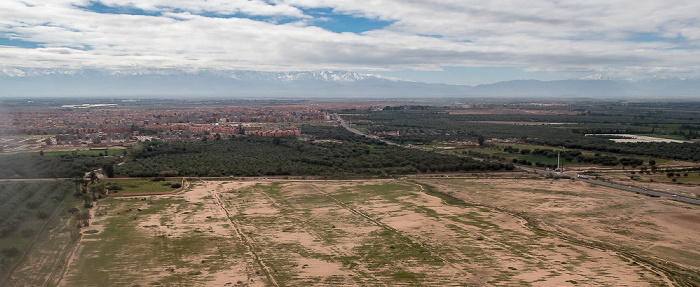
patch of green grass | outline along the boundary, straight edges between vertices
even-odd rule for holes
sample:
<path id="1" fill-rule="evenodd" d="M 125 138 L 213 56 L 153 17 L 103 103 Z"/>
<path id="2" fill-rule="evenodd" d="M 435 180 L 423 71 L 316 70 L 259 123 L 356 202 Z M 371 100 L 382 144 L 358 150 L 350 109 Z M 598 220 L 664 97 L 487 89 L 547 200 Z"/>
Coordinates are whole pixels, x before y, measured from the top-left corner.
<path id="1" fill-rule="evenodd" d="M 417 273 L 406 271 L 397 271 L 399 272 L 395 272 L 392 276 L 395 280 L 402 281 L 407 280 L 412 281 L 424 278 L 426 275 L 421 273 Z"/>
<path id="2" fill-rule="evenodd" d="M 187 259 L 196 254 L 200 254 L 212 249 L 223 250 L 234 248 L 227 239 L 207 237 L 204 233 L 187 232 L 180 237 L 169 237 L 164 234 L 155 236 L 140 228 L 143 219 L 149 214 L 162 213 L 168 205 L 184 202 L 183 200 L 165 199 L 157 199 L 139 212 L 135 207 L 143 205 L 142 201 L 126 200 L 110 198 L 104 200 L 101 204 L 111 216 L 106 220 L 104 232 L 91 236 L 98 240 L 84 241 L 80 257 L 76 260 L 74 268 L 86 271 L 74 274 L 71 278 L 66 278 L 70 285 L 78 286 L 83 285 L 115 285 L 129 284 L 143 280 L 144 276 L 159 274 L 166 268 L 173 268 L 173 272 L 157 281 L 167 285 L 175 283 L 189 285 L 199 282 L 196 272 L 212 267 L 216 267 L 221 261 L 212 260 L 208 263 L 195 262 Z M 188 271 L 178 271 L 183 268 Z M 230 249 L 231 254 L 236 253 Z"/>
<path id="3" fill-rule="evenodd" d="M 417 206 L 416 205 L 415 210 L 425 214 L 427 216 L 431 217 L 438 218 L 439 216 L 438 212 L 437 212 L 433 209 L 422 206 Z"/>
<path id="4" fill-rule="evenodd" d="M 444 193 L 440 191 L 435 187 L 431 185 L 417 182 L 413 181 L 413 183 L 423 187 L 423 191 L 427 194 L 440 198 L 447 204 L 452 205 L 467 206 L 471 206 L 471 205 L 462 200 L 448 194 Z"/>
<path id="5" fill-rule="evenodd" d="M 663 246 L 658 245 L 651 248 L 650 250 L 657 254 L 662 254 L 666 257 L 673 259 L 675 261 L 685 264 L 689 266 L 700 266 L 700 253 L 695 251 L 687 250 L 681 250 Z"/>
<path id="6" fill-rule="evenodd" d="M 518 158 L 521 159 L 532 162 L 533 164 L 537 162 L 540 162 L 544 164 L 551 164 L 556 165 L 557 163 L 557 157 L 552 157 L 552 158 L 540 155 L 531 155 L 527 156 L 522 156 Z M 560 164 L 573 164 L 568 162 L 565 163 L 565 161 L 562 157 L 560 160 Z"/>
<path id="7" fill-rule="evenodd" d="M 36 244 L 32 246 L 29 256 L 33 256 L 37 253 L 50 252 L 58 252 L 53 256 L 44 256 L 45 261 L 36 268 L 18 268 L 13 274 L 10 286 L 39 286 L 46 285 L 45 277 L 35 275 L 40 274 L 51 274 L 53 268 L 63 260 L 67 259 L 68 254 L 60 253 L 63 250 L 68 250 L 73 247 L 76 242 L 75 240 L 80 237 L 79 231 L 72 223 L 70 214 L 65 214 L 59 213 L 56 217 L 52 218 L 48 223 L 44 232 L 38 234 Z M 64 210 L 78 205 L 82 201 L 74 200 L 65 200 L 58 209 Z M 9 246 L 4 243 L 0 243 L 0 246 Z"/>
<path id="8" fill-rule="evenodd" d="M 169 192 L 177 189 L 172 187 L 173 184 L 180 184 L 182 179 L 169 179 L 165 181 L 155 181 L 147 179 L 105 179 L 99 181 L 100 183 L 104 182 L 106 187 L 114 186 L 118 186 L 122 188 L 118 193 L 144 193 L 165 192 Z"/>
<path id="9" fill-rule="evenodd" d="M 464 213 L 456 216 L 450 216 L 446 218 L 456 222 L 477 227 L 481 229 L 499 229 L 499 226 L 483 219 L 481 215 L 475 212 Z"/>
<path id="10" fill-rule="evenodd" d="M 30 244 L 35 238 L 46 238 L 47 231 L 59 225 L 60 217 L 70 218 L 70 214 L 64 213 L 68 208 L 76 206 L 79 201 L 74 199 L 71 195 L 72 191 L 71 183 L 66 182 L 62 183 L 54 182 L 36 182 L 32 183 L 10 183 L 2 188 L 0 188 L 0 191 L 15 188 L 19 186 L 25 186 L 30 189 L 43 191 L 47 191 L 47 193 L 36 192 L 35 196 L 29 197 L 19 203 L 15 201 L 15 206 L 4 205 L 3 208 L 10 208 L 15 213 L 5 214 L 9 217 L 2 220 L 17 220 L 21 222 L 17 228 L 12 232 L 0 237 L 0 249 L 8 249 L 17 250 L 16 254 L 0 254 L 0 276 L 4 276 L 5 272 L 20 259 L 23 253 L 29 250 Z M 41 199 L 40 204 L 33 208 L 28 208 L 27 203 L 36 199 Z M 57 210 L 57 215 L 52 219 L 49 217 Z M 46 223 L 46 230 L 41 230 Z M 40 213 L 46 217 L 39 218 Z"/>
<path id="11" fill-rule="evenodd" d="M 174 204 L 185 204 L 185 199 L 165 198 L 155 200 L 151 200 L 147 208 L 142 209 L 139 214 L 145 215 L 152 214 L 156 214 L 166 209 L 169 205 Z"/>
<path id="12" fill-rule="evenodd" d="M 395 182 L 380 184 L 372 185 L 359 185 L 354 188 L 364 192 L 372 192 L 375 194 L 382 194 L 398 192 L 402 191 L 405 192 L 413 190 L 414 188 L 413 186 L 401 183 Z"/>

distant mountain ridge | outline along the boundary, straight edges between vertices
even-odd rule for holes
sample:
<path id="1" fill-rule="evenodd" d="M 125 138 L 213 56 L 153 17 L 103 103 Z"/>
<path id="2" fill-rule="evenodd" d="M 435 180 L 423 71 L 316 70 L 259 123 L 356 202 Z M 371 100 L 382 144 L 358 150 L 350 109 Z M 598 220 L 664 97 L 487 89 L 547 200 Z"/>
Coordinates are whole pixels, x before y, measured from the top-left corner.
<path id="1" fill-rule="evenodd" d="M 237 70 L 195 70 L 191 71 L 171 69 L 142 69 L 113 71 L 107 70 L 85 69 L 76 70 L 60 69 L 40 69 L 0 68 L 0 76 L 17 77 L 68 76 L 91 77 L 119 77 L 142 76 L 185 76 L 208 75 L 239 80 L 278 80 L 285 81 L 308 80 L 317 80 L 341 82 L 351 82 L 374 79 L 393 81 L 406 81 L 400 79 L 385 77 L 379 75 L 369 74 L 347 71 L 310 71 L 288 72 L 272 72 Z"/>
<path id="2" fill-rule="evenodd" d="M 601 75 L 593 75 L 582 78 L 556 81 L 516 80 L 484 85 L 470 86 L 424 83 L 349 71 L 321 71 L 273 72 L 230 70 L 139 69 L 118 71 L 89 69 L 31 69 L 0 67 L 0 97 L 190 97 L 358 97 L 363 98 L 388 97 L 556 97 L 624 98 L 635 97 L 675 97 L 700 98 L 700 79 L 688 79 L 660 76 L 642 80 L 616 79 Z"/>

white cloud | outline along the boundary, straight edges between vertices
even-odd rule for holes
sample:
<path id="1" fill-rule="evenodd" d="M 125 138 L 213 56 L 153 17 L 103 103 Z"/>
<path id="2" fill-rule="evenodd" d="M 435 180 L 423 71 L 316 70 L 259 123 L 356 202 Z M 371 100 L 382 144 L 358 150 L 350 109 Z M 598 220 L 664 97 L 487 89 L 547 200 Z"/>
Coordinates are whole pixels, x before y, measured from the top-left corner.
<path id="1" fill-rule="evenodd" d="M 323 0 L 229 1 L 147 0 L 133 1 L 101 0 L 105 6 L 137 8 L 152 12 L 158 16 L 95 13 L 82 8 L 92 3 L 86 0 L 3 0 L 0 4 L 0 36 L 41 43 L 39 49 L 0 46 L 0 63 L 5 66 L 78 68 L 89 67 L 117 69 L 139 67 L 221 68 L 260 70 L 307 70 L 330 69 L 367 70 L 407 69 L 428 70 L 444 66 L 512 66 L 534 71 L 590 71 L 623 74 L 641 74 L 658 72 L 691 73 L 700 70 L 700 49 L 675 49 L 681 47 L 700 47 L 700 1 L 613 1 L 593 0 L 589 1 L 437 0 L 430 1 L 404 0 Z M 387 28 L 359 33 L 334 33 L 311 25 L 310 16 L 303 13 L 306 8 L 332 8 L 334 12 L 392 22 Z M 628 40 L 652 36 L 683 40 L 646 42 Z M 245 15 L 273 20 L 269 21 L 221 17 L 228 15 Z M 288 24 L 276 24 L 274 19 L 287 19 Z"/>
<path id="2" fill-rule="evenodd" d="M 210 13 L 222 15 L 245 14 L 259 16 L 275 16 L 304 17 L 303 13 L 297 8 L 284 4 L 272 5 L 260 0 L 238 0 L 234 1 L 228 0 L 208 0 L 204 1 L 180 0 L 140 0 L 136 1 L 108 0 L 102 0 L 101 3 L 111 7 L 133 7 L 149 11 L 177 10 L 195 13 Z"/>

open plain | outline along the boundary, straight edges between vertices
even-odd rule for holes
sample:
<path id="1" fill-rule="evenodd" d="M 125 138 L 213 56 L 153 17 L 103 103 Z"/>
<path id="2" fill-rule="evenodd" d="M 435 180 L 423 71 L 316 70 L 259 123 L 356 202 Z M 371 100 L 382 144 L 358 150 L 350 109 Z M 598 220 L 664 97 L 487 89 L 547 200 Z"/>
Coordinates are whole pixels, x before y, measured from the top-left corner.
<path id="1" fill-rule="evenodd" d="M 700 263 L 700 211 L 697 206 L 592 185 L 578 181 L 537 178 L 450 178 L 324 181 L 280 180 L 193 180 L 185 191 L 171 195 L 105 198 L 92 210 L 92 223 L 76 235 L 68 214 L 28 256 L 23 267 L 14 272 L 9 286 L 150 286 L 402 286 L 631 286 L 690 286 L 697 280 Z"/>

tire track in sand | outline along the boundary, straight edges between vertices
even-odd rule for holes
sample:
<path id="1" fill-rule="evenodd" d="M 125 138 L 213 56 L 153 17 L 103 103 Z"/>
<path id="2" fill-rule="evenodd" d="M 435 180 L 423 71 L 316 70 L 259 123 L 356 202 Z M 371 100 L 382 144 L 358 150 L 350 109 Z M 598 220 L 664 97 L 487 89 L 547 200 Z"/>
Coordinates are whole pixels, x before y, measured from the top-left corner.
<path id="1" fill-rule="evenodd" d="M 243 242 L 247 249 L 250 254 L 252 254 L 255 261 L 264 272 L 270 284 L 277 287 L 281 286 L 276 282 L 276 281 L 272 275 L 269 268 L 262 259 L 259 254 L 255 251 L 256 247 L 254 241 L 244 234 L 242 230 L 238 221 L 233 219 L 231 213 L 225 206 L 222 200 L 218 191 L 212 193 L 215 200 L 215 204 L 226 214 L 227 221 L 231 224 L 238 238 Z"/>
<path id="2" fill-rule="evenodd" d="M 320 194 L 333 200 L 336 204 L 353 213 L 364 218 L 370 222 L 383 229 L 393 232 L 409 244 L 415 244 L 428 251 L 430 255 L 437 258 L 447 266 L 455 271 L 456 274 L 465 278 L 472 278 L 472 274 L 469 274 L 453 264 L 447 259 L 439 254 L 435 253 L 429 244 L 414 240 L 417 238 L 412 238 L 406 235 L 399 230 L 392 227 L 384 223 L 383 223 L 362 211 L 352 207 L 345 203 L 337 199 L 330 194 L 315 186 L 311 185 L 307 185 L 313 190 Z"/>
<path id="3" fill-rule="evenodd" d="M 363 277 L 371 280 L 371 282 L 361 282 L 364 284 L 370 284 L 374 286 L 389 286 L 374 275 L 370 270 L 366 268 L 362 265 L 358 265 L 357 268 L 363 270 L 359 275 Z M 310 225 L 306 223 L 302 220 L 296 217 L 290 217 L 287 219 L 293 219 L 306 232 L 312 235 L 320 241 L 324 241 L 324 237 L 314 230 Z M 331 251 L 336 255 L 343 256 L 350 256 L 353 254 L 348 254 L 340 249 L 334 246 L 325 245 L 324 247 L 328 248 Z M 260 192 L 270 201 L 272 205 L 279 209 L 283 208 L 283 204 L 282 204 L 263 191 Z M 293 209 L 295 208 L 289 207 Z"/>

